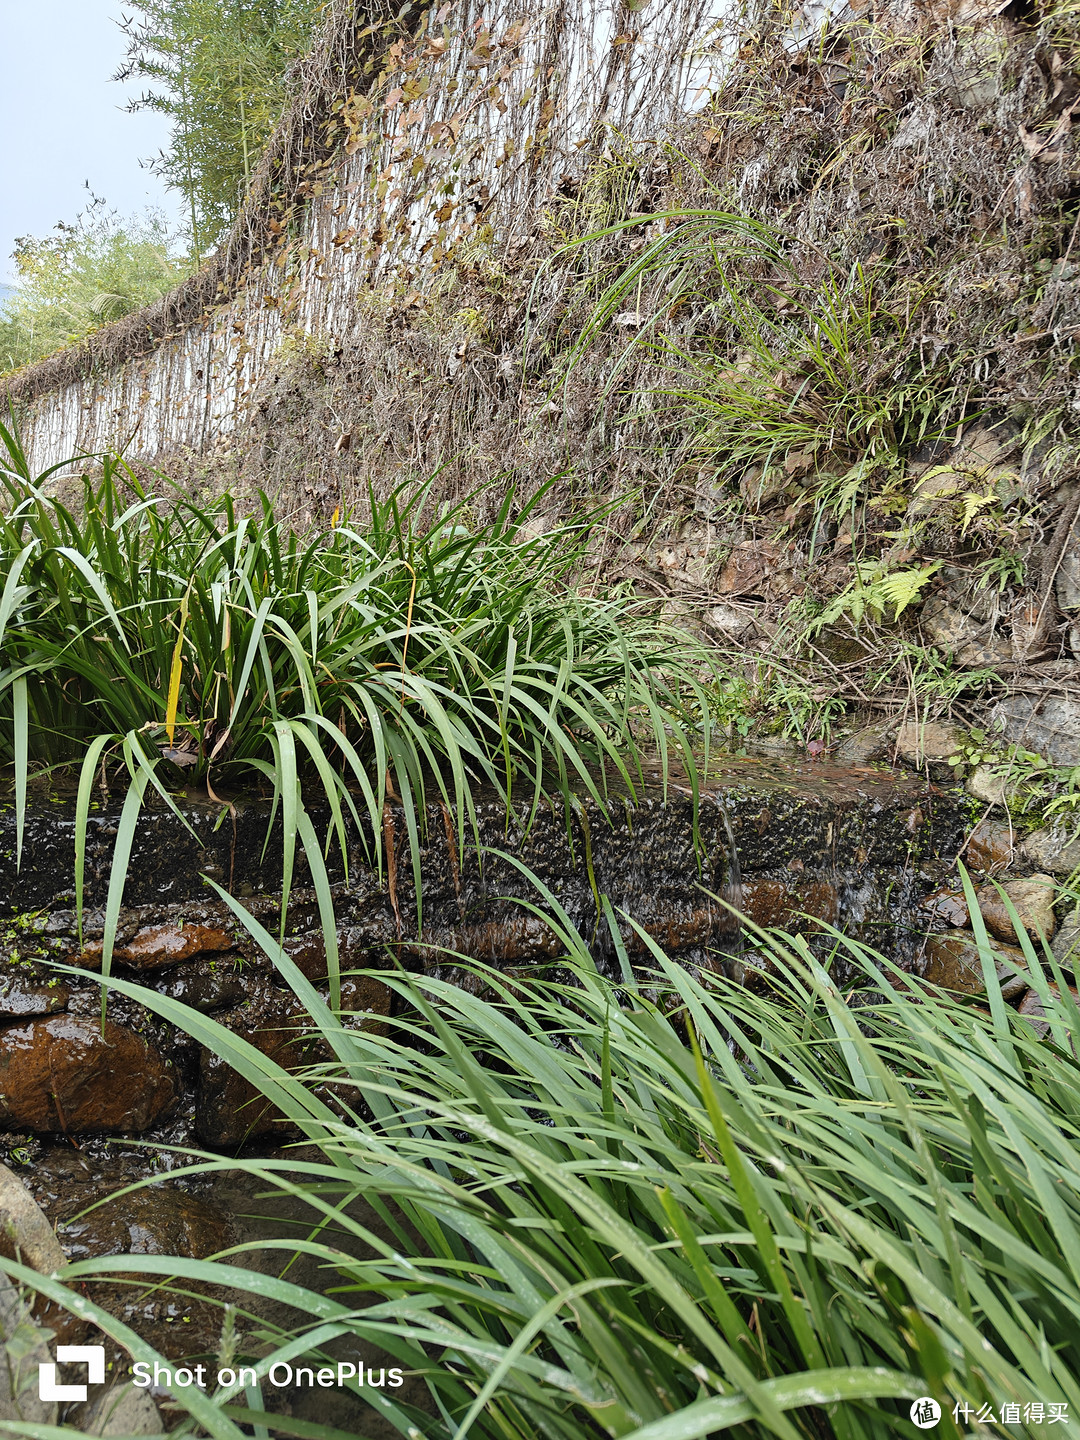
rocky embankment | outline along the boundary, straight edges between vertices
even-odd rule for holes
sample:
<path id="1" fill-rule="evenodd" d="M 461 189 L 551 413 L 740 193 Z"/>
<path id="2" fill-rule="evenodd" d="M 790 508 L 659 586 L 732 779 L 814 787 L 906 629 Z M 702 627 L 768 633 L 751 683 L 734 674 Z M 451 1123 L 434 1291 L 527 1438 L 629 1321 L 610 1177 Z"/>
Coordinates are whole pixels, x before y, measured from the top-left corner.
<path id="1" fill-rule="evenodd" d="M 440 970 L 468 983 L 454 956 L 473 957 L 511 970 L 558 962 L 563 947 L 541 919 L 521 904 L 537 895 L 515 858 L 545 886 L 591 945 L 598 963 L 618 974 L 616 948 L 597 916 L 597 896 L 609 897 L 634 964 L 650 967 L 646 936 L 686 963 L 712 967 L 739 964 L 741 938 L 728 903 L 759 925 L 814 929 L 816 921 L 835 924 L 916 964 L 925 928 L 921 897 L 940 886 L 941 857 L 958 853 L 971 826 L 970 801 L 907 771 L 742 757 L 713 762 L 701 804 L 696 842 L 691 788 L 675 776 L 665 797 L 657 775 L 635 801 L 615 794 L 605 816 L 592 801 L 575 802 L 568 820 L 560 804 L 542 808 L 528 832 L 510 825 L 494 798 L 477 805 L 483 866 L 471 846 L 459 852 L 448 815 L 433 805 L 422 850 L 423 930 L 418 934 L 404 819 L 394 818 L 395 884 L 382 884 L 367 863 L 362 836 L 352 836 L 347 879 L 339 855 L 331 864 L 342 976 L 341 1004 L 350 1024 L 379 1025 L 391 1012 L 391 991 L 377 973 L 386 966 Z M 0 1124 L 16 1150 L 34 1137 L 150 1135 L 227 1149 L 281 1135 L 281 1123 L 215 1052 L 120 994 L 110 994 L 105 1025 L 100 1022 L 102 934 L 118 807 L 106 805 L 92 814 L 87 843 L 86 913 L 81 946 L 72 901 L 73 807 L 64 801 L 32 807 L 21 868 L 7 859 L 4 979 L 0 991 Z M 193 799 L 181 804 L 190 832 L 164 809 L 149 809 L 140 820 L 112 962 L 113 972 L 209 1015 L 283 1064 L 294 1067 L 319 1057 L 303 1034 L 303 1014 L 273 965 L 201 878 L 218 878 L 272 932 L 279 928 L 281 821 L 263 858 L 268 806 L 236 803 L 222 821 L 221 806 Z M 310 980 L 327 987 L 327 965 L 316 897 L 301 869 L 289 902 L 284 947 Z M 10 810 L 0 823 L 13 830 Z"/>

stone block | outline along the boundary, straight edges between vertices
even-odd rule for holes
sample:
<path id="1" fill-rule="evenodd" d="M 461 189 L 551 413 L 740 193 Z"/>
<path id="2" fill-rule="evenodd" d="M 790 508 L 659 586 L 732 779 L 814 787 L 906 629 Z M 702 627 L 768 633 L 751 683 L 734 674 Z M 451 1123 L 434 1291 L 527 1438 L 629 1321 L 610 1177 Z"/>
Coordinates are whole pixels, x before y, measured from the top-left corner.
<path id="1" fill-rule="evenodd" d="M 1045 757 L 1056 766 L 1080 766 L 1080 699 L 1072 699 L 1063 694 L 1051 694 L 1046 696 L 1014 695 L 1005 698 L 994 707 L 993 719 L 1002 726 L 1003 740 Z"/>
<path id="2" fill-rule="evenodd" d="M 1072 830 L 1059 826 L 1052 826 L 1034 832 L 1027 836 L 1023 843 L 1024 852 L 1030 861 L 1045 871 L 1056 876 L 1067 876 L 1080 867 L 1080 836 L 1076 836 Z"/>
<path id="3" fill-rule="evenodd" d="M 103 1027 L 97 1018 L 66 1014 L 6 1027 L 0 1033 L 0 1128 L 64 1134 L 144 1132 L 169 1109 L 177 1095 L 176 1072 L 145 1038 L 110 1020 Z"/>
<path id="4" fill-rule="evenodd" d="M 974 767 L 967 777 L 966 786 L 968 793 L 986 804 L 1005 808 L 1007 804 L 1007 789 L 1006 780 L 996 772 L 996 768 L 988 764 L 982 764 Z"/>
<path id="5" fill-rule="evenodd" d="M 895 726 L 886 723 L 866 727 L 844 738 L 836 747 L 835 758 L 839 764 L 864 765 L 888 759 L 895 740 Z"/>
<path id="6" fill-rule="evenodd" d="M 962 778 L 962 772 L 958 773 L 959 767 L 952 767 L 947 764 L 948 759 L 956 754 L 964 743 L 964 733 L 958 726 L 936 722 L 921 722 L 909 721 L 899 727 L 896 740 L 896 752 L 908 764 L 918 770 L 928 769 L 932 778 L 940 782 Z"/>
<path id="7" fill-rule="evenodd" d="M 927 940 L 919 972 L 925 980 L 948 990 L 969 994 L 983 993 L 985 988 L 982 960 L 975 936 L 968 930 L 930 936 Z M 995 964 L 995 970 L 1005 999 L 1014 999 L 1027 989 L 1028 983 L 1025 957 L 1021 949 L 990 939 L 990 948 Z"/>
<path id="8" fill-rule="evenodd" d="M 1055 886 L 1052 876 L 1038 873 L 1028 878 L 1008 881 L 999 889 L 992 885 L 985 886 L 977 892 L 979 908 L 988 930 L 997 938 L 1008 943 L 1018 943 L 1019 937 L 1003 896 L 1011 901 L 1020 922 L 1031 938 L 1037 942 L 1040 937 L 1050 941 L 1057 927 L 1053 909 Z"/>

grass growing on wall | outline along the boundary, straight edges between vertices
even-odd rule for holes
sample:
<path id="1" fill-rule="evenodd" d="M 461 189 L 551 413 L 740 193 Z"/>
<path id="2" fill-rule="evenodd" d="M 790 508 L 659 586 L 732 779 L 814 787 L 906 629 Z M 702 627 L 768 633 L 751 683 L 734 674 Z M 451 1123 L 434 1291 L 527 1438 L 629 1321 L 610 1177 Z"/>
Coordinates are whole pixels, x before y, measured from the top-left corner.
<path id="1" fill-rule="evenodd" d="M 632 790 L 641 777 L 639 749 L 676 745 L 694 771 L 686 721 L 705 723 L 704 694 L 686 674 L 687 639 L 619 599 L 578 593 L 573 577 L 588 538 L 588 524 L 529 531 L 530 508 L 515 514 L 511 491 L 490 522 L 470 527 L 468 502 L 436 515 L 429 487 L 372 501 L 370 520 L 362 525 L 348 517 L 305 539 L 289 532 L 264 497 L 259 515 L 237 515 L 228 497 L 203 509 L 178 495 L 149 495 L 115 457 L 105 457 L 101 480 L 83 479 L 81 503 L 71 510 L 32 481 L 15 438 L 4 431 L 10 461 L 0 475 L 6 494 L 0 525 L 0 759 L 13 769 L 20 836 L 29 776 L 35 769 L 69 767 L 79 773 L 78 826 L 83 836 L 91 796 L 101 771 L 118 771 L 128 785 L 106 918 L 107 959 L 138 809 L 148 791 L 195 785 L 213 798 L 240 789 L 270 789 L 284 819 L 286 900 L 298 838 L 326 903 L 326 873 L 307 807 L 324 804 L 343 853 L 350 821 L 380 856 L 385 803 L 396 798 L 403 809 L 419 898 L 418 847 L 427 802 L 438 799 L 450 810 L 463 844 L 478 786 L 491 786 L 528 821 L 542 795 L 581 787 L 603 803 L 604 765 Z"/>
<path id="2" fill-rule="evenodd" d="M 883 955 L 837 936 L 861 986 L 842 994 L 801 939 L 758 931 L 747 961 L 761 968 L 753 991 L 717 976 L 695 977 L 651 947 L 658 980 L 646 995 L 626 967 L 621 986 L 597 974 L 585 945 L 562 920 L 563 980 L 509 978 L 477 965 L 480 995 L 430 977 L 398 977 L 403 1012 L 385 1035 L 346 1030 L 272 938 L 236 904 L 234 909 L 304 1004 L 332 1059 L 307 1077 L 290 1076 L 230 1032 L 163 995 L 112 982 L 222 1055 L 293 1119 L 318 1152 L 239 1160 L 207 1157 L 208 1170 L 243 1166 L 272 1188 L 307 1194 L 318 1235 L 277 1241 L 279 1278 L 247 1269 L 237 1252 L 210 1261 L 134 1255 L 69 1264 L 62 1281 L 81 1287 L 114 1273 L 217 1283 L 282 1302 L 308 1318 L 272 1352 L 250 1356 L 259 1373 L 302 1350 L 308 1365 L 338 1338 L 378 1345 L 426 1379 L 434 1405 L 428 1412 L 375 1396 L 381 1413 L 407 1437 L 687 1440 L 719 1434 L 872 1440 L 911 1434 L 910 1400 L 928 1394 L 943 1406 L 940 1435 L 959 1436 L 952 1410 L 1079 1404 L 1080 1072 L 1072 1046 L 1080 1016 L 1059 964 L 1024 943 L 1032 984 L 1044 1002 L 1049 1031 L 1042 1041 L 1003 1003 L 983 930 L 988 1009 L 899 974 Z M 234 1440 L 245 1421 L 316 1440 L 340 1433 L 253 1413 L 236 1393 L 175 1393 L 192 1415 L 174 1434 L 204 1430 Z M 292 1283 L 286 1261 L 302 1250 L 325 1267 L 318 1291 Z M 392 1238 L 373 1236 L 349 1204 L 361 1196 L 378 1210 Z M 103 1312 L 101 1326 L 142 1360 L 153 1352 Z M 0 1261 L 26 1282 L 60 1295 L 59 1283 Z"/>

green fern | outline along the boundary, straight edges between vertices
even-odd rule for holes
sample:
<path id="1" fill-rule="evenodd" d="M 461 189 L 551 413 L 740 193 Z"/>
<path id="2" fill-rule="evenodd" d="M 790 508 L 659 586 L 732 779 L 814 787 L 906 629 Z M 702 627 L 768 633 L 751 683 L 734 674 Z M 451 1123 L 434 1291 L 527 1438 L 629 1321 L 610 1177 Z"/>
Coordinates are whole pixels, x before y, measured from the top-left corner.
<path id="1" fill-rule="evenodd" d="M 808 627 L 808 634 L 814 635 L 847 615 L 857 627 L 868 613 L 873 621 L 882 621 L 891 609 L 891 620 L 896 620 L 911 605 L 920 601 L 925 589 L 941 566 L 941 561 L 934 561 L 924 566 L 889 571 L 882 560 L 855 563 L 855 582 L 832 599 Z"/>

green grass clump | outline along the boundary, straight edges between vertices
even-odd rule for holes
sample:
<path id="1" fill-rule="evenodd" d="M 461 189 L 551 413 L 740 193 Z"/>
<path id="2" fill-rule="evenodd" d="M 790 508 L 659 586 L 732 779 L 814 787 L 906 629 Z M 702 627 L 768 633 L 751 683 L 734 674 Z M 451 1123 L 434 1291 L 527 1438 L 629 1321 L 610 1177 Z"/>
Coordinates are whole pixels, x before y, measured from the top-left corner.
<path id="1" fill-rule="evenodd" d="M 779 464 L 791 452 L 830 470 L 841 511 L 845 494 L 863 489 L 871 471 L 926 440 L 952 432 L 965 414 L 961 356 L 930 354 L 922 336 L 923 317 L 935 299 L 934 276 L 916 283 L 899 275 L 887 259 L 852 263 L 810 245 L 797 263 L 795 238 L 750 216 L 709 209 L 675 209 L 625 220 L 575 240 L 556 255 L 564 260 L 581 247 L 596 248 L 624 231 L 653 226 L 661 231 L 602 288 L 564 362 L 568 373 L 580 362 L 592 340 L 612 323 L 629 323 L 628 338 L 611 370 L 607 388 L 613 389 L 629 363 L 645 354 L 669 369 L 673 379 L 657 387 L 680 423 L 689 418 L 694 429 L 685 443 L 688 457 L 732 470 Z"/>
<path id="2" fill-rule="evenodd" d="M 308 1240 L 282 1239 L 279 1279 L 245 1269 L 242 1253 L 202 1261 L 136 1255 L 69 1264 L 61 1278 L 77 1286 L 116 1272 L 226 1284 L 294 1306 L 308 1321 L 253 1362 L 264 1376 L 277 1355 L 315 1354 L 339 1337 L 384 1347 L 401 1366 L 424 1374 L 434 1405 L 427 1412 L 363 1391 L 404 1436 L 566 1440 L 604 1436 L 687 1440 L 719 1434 L 870 1440 L 914 1433 L 907 1416 L 912 1398 L 933 1395 L 945 1410 L 939 1434 L 957 1436 L 953 1406 L 1080 1405 L 1080 1069 L 1072 1046 L 1080 1016 L 1058 962 L 1025 951 L 1050 1027 L 1042 1041 L 1003 1002 L 983 929 L 988 1010 L 902 975 L 881 956 L 837 935 L 837 949 L 862 972 L 863 988 L 843 994 L 801 939 L 761 932 L 747 962 L 762 966 L 756 988 L 690 974 L 653 948 L 658 977 L 650 1000 L 625 963 L 621 986 L 597 974 L 584 943 L 563 924 L 567 961 L 561 979 L 513 979 L 477 966 L 481 996 L 428 976 L 391 979 L 405 1004 L 386 1035 L 346 1030 L 271 937 L 250 916 L 245 923 L 307 1008 L 333 1060 L 306 1077 L 290 1076 L 228 1031 L 160 994 L 113 982 L 226 1058 L 292 1119 L 320 1153 L 241 1160 L 207 1158 L 208 1170 L 242 1165 L 273 1187 L 308 1196 L 314 1226 Z M 262 1420 L 231 1394 L 176 1393 L 181 1402 L 211 1434 L 239 1440 L 238 1422 Z M 325 1267 L 317 1290 L 293 1283 L 286 1262 L 301 1250 Z M 391 1240 L 373 1234 L 347 1205 L 362 1197 L 384 1218 Z M 149 1347 L 103 1313 L 101 1326 L 142 1360 Z M 329 1437 L 331 1432 L 282 1419 L 274 1433 Z M 8 1271 L 58 1296 L 59 1284 L 7 1263 Z"/>
<path id="3" fill-rule="evenodd" d="M 118 837 L 106 922 L 107 961 L 139 805 L 150 786 L 166 798 L 182 784 L 216 795 L 259 786 L 271 789 L 284 820 L 286 901 L 298 836 L 325 901 L 326 870 L 309 811 L 315 801 L 326 806 L 343 855 L 351 822 L 380 858 L 386 801 L 397 796 L 404 812 L 419 897 L 418 850 L 427 802 L 440 799 L 455 818 L 459 844 L 469 832 L 477 786 L 492 787 L 528 821 L 543 794 L 581 787 L 603 803 L 605 765 L 632 789 L 641 778 L 638 745 L 666 749 L 673 738 L 694 769 L 680 696 L 704 701 L 686 674 L 687 639 L 619 599 L 578 593 L 573 577 L 588 541 L 589 524 L 526 530 L 533 506 L 514 514 L 511 493 L 487 523 L 468 525 L 469 502 L 435 515 L 431 486 L 371 503 L 371 519 L 361 527 L 348 518 L 304 539 L 289 531 L 264 498 L 260 515 L 237 516 L 229 498 L 201 507 L 178 494 L 150 495 L 116 458 L 105 457 L 101 480 L 83 477 L 81 502 L 69 509 L 32 479 L 15 437 L 4 430 L 9 460 L 0 477 L 6 496 L 0 520 L 0 761 L 13 768 L 21 840 L 28 775 L 35 769 L 72 766 L 80 773 L 77 826 L 81 845 L 95 780 L 103 767 L 117 769 L 129 787 Z"/>

